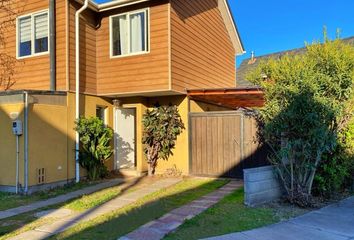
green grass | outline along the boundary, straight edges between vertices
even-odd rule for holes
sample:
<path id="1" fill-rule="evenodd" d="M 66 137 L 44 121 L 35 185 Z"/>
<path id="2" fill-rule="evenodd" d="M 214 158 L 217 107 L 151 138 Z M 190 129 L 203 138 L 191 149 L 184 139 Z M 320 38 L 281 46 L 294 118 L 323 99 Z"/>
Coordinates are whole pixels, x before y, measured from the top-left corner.
<path id="1" fill-rule="evenodd" d="M 244 200 L 244 194 L 243 189 L 239 189 L 226 197 L 218 203 L 204 212 L 192 219 L 187 221 L 178 228 L 175 232 L 170 234 L 163 239 L 167 240 L 186 239 L 190 240 L 204 238 L 242 231 L 248 230 L 275 223 L 288 218 L 293 217 L 299 214 L 299 209 L 286 209 L 283 211 L 276 209 L 280 206 L 275 207 L 267 206 L 255 208 L 251 208 L 247 207 L 243 204 Z"/>
<path id="2" fill-rule="evenodd" d="M 2 220 L 0 220 L 0 236 L 7 234 L 5 237 L 0 237 L 0 240 L 5 239 L 8 237 L 14 236 L 20 233 L 34 229 L 39 226 L 43 224 L 43 219 L 38 219 L 34 217 L 34 213 L 46 210 L 52 209 L 67 208 L 76 211 L 80 212 L 88 209 L 93 208 L 106 202 L 119 195 L 122 191 L 125 185 L 121 183 L 120 185 L 101 190 L 91 194 L 81 196 L 81 197 L 62 203 L 45 207 L 34 211 L 22 214 Z M 130 187 L 128 191 L 134 191 L 135 189 L 140 187 L 140 183 Z M 45 219 L 46 223 L 53 221 L 53 219 Z M 57 189 L 56 193 L 64 191 L 63 189 Z M 77 189 L 84 184 L 75 185 Z M 52 195 L 54 193 L 49 193 Z M 71 188 L 74 189 L 74 186 Z"/>
<path id="3" fill-rule="evenodd" d="M 90 209 L 100 205 L 112 199 L 120 194 L 122 190 L 120 186 L 115 186 L 117 187 L 113 187 L 102 190 L 88 195 L 83 195 L 83 196 L 64 205 L 63 207 L 77 211 L 82 211 Z"/>
<path id="4" fill-rule="evenodd" d="M 26 196 L 9 193 L 0 192 L 0 211 L 25 205 L 32 203 L 37 201 L 44 200 L 64 194 L 70 192 L 78 190 L 91 185 L 97 184 L 97 182 L 80 182 L 82 183 L 73 184 L 69 184 L 63 187 L 54 188 L 54 189 L 47 191 L 40 192 L 30 195 Z"/>
<path id="5" fill-rule="evenodd" d="M 187 179 L 166 189 L 151 194 L 128 206 L 106 215 L 101 216 L 93 220 L 79 224 L 58 235 L 54 236 L 49 239 L 71 239 L 75 240 L 84 239 L 98 239 L 102 240 L 111 239 L 115 239 L 126 234 L 144 224 L 150 221 L 158 218 L 174 209 L 198 198 L 219 188 L 229 181 L 223 180 L 215 180 Z"/>

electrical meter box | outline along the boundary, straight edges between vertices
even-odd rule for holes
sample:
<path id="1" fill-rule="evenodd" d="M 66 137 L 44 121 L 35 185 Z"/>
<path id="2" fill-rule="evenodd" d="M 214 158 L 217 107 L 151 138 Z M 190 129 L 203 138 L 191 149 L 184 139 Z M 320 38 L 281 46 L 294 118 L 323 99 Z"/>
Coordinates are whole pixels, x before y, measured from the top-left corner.
<path id="1" fill-rule="evenodd" d="M 23 131 L 22 122 L 21 120 L 14 120 L 12 123 L 12 130 L 14 135 L 18 136 L 22 135 Z"/>

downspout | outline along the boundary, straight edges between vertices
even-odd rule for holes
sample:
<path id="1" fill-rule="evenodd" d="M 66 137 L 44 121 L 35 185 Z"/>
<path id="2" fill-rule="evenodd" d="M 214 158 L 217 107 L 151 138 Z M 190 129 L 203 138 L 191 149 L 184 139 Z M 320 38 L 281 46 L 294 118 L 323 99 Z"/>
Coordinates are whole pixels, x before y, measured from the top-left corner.
<path id="1" fill-rule="evenodd" d="M 76 35 L 75 40 L 76 47 L 75 45 L 76 55 L 75 53 L 76 59 L 76 68 L 75 72 L 76 76 L 76 92 L 75 90 L 76 98 L 76 120 L 78 120 L 80 116 L 79 100 L 80 94 L 79 92 L 80 88 L 80 65 L 79 67 L 80 61 L 80 57 L 79 53 L 80 53 L 79 49 L 80 45 L 79 38 L 79 33 L 80 15 L 88 6 L 89 0 L 85 0 L 84 5 L 76 12 L 75 17 L 75 31 Z M 76 132 L 75 147 L 75 160 L 76 164 L 75 169 L 76 182 L 78 183 L 80 180 L 80 175 L 79 154 L 79 134 L 80 133 Z"/>
<path id="2" fill-rule="evenodd" d="M 28 170 L 29 166 L 28 161 L 28 93 L 26 90 L 24 93 L 24 193 L 27 194 L 28 192 Z"/>
<path id="3" fill-rule="evenodd" d="M 49 0 L 49 17 L 50 41 L 50 45 L 49 43 L 50 49 L 50 90 L 52 91 L 56 91 L 56 4 L 55 0 Z"/>

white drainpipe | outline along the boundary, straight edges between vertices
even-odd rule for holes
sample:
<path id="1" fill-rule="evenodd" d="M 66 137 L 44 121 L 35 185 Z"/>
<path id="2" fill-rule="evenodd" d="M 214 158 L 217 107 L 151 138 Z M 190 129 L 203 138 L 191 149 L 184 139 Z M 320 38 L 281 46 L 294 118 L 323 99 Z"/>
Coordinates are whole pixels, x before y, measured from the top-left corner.
<path id="1" fill-rule="evenodd" d="M 76 39 L 75 37 L 76 45 L 76 72 L 75 70 L 76 76 L 76 116 L 75 114 L 76 119 L 79 119 L 80 115 L 79 100 L 80 95 L 79 91 L 80 85 L 80 65 L 79 67 L 80 61 L 80 57 L 79 53 L 80 49 L 79 50 L 80 45 L 79 38 L 79 33 L 80 15 L 88 6 L 89 0 L 85 0 L 84 5 L 76 12 L 75 17 L 75 27 Z M 76 132 L 75 152 L 76 170 L 76 174 L 75 174 L 77 184 L 80 180 L 80 176 L 79 155 L 79 134 L 80 133 Z"/>

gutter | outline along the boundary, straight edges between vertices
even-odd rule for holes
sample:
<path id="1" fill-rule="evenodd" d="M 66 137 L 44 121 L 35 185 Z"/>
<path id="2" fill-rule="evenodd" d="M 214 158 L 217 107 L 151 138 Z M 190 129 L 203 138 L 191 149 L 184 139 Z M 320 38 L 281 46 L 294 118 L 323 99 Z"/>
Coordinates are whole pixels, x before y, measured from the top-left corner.
<path id="1" fill-rule="evenodd" d="M 98 4 L 91 0 L 89 0 L 89 3 L 88 8 L 97 12 L 102 12 L 114 9 L 119 7 L 123 7 L 128 6 L 134 4 L 150 1 L 152 0 L 138 0 L 140 1 L 134 0 L 117 0 L 111 1 L 106 3 Z M 82 4 L 84 4 L 84 0 L 75 0 L 78 2 Z"/>
<path id="2" fill-rule="evenodd" d="M 85 0 L 84 4 L 75 14 L 75 41 L 76 47 L 75 45 L 76 55 L 75 53 L 76 61 L 76 68 L 75 72 L 76 78 L 76 93 L 75 91 L 76 99 L 76 115 L 75 113 L 76 120 L 78 120 L 80 116 L 79 100 L 80 94 L 79 92 L 80 90 L 80 48 L 79 28 L 80 20 L 80 14 L 85 10 L 88 8 L 89 0 Z M 80 180 L 80 175 L 79 154 L 79 134 L 80 133 L 76 132 L 75 143 L 75 175 L 76 182 L 77 184 Z"/>
<path id="3" fill-rule="evenodd" d="M 26 90 L 24 93 L 24 193 L 27 194 L 28 192 L 28 171 L 29 167 L 28 158 L 28 93 Z"/>
<path id="4" fill-rule="evenodd" d="M 56 88 L 56 1 L 54 0 L 50 0 L 49 3 L 49 20 L 50 38 L 49 43 L 50 51 L 50 90 L 55 92 Z"/>

